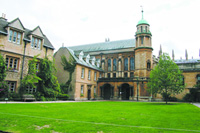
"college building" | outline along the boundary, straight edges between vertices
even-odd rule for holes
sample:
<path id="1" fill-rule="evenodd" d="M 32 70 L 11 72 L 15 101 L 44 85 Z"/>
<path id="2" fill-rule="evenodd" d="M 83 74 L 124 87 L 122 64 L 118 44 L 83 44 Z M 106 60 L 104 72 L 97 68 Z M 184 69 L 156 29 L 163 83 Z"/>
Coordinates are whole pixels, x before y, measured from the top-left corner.
<path id="1" fill-rule="evenodd" d="M 38 58 L 43 58 L 47 57 L 52 60 L 53 58 L 54 47 L 42 31 L 40 27 L 38 26 L 32 30 L 25 28 L 21 22 L 19 18 L 17 18 L 12 21 L 8 22 L 6 18 L 5 19 L 5 14 L 2 14 L 2 17 L 0 17 L 0 52 L 6 61 L 7 71 L 7 75 L 5 79 L 8 83 L 10 92 L 18 92 L 17 88 L 20 86 L 20 83 L 24 76 L 27 74 L 28 70 L 28 61 L 32 59 L 34 56 L 38 55 Z M 26 88 L 26 93 L 32 93 L 37 91 L 37 88 Z M 39 61 L 36 66 L 38 70 L 39 68 Z"/>
<path id="2" fill-rule="evenodd" d="M 151 100 L 153 97 L 156 101 L 162 99 L 161 95 L 153 96 L 146 90 L 147 86 L 147 82 L 150 75 L 150 72 L 158 62 L 159 58 L 152 55 L 153 48 L 152 45 L 152 34 L 150 30 L 150 26 L 148 22 L 142 18 L 136 25 L 137 29 L 135 33 L 135 39 L 130 39 L 124 40 L 112 41 L 108 38 L 105 39 L 105 42 L 83 45 L 76 46 L 70 47 L 62 47 L 58 50 L 54 56 L 56 61 L 56 66 L 58 69 L 57 75 L 59 83 L 66 83 L 68 76 L 68 72 L 64 70 L 60 60 L 63 54 L 67 59 L 73 58 L 75 60 L 76 64 L 75 72 L 73 74 L 72 89 L 70 93 L 70 99 L 79 100 L 89 100 L 95 98 L 95 99 L 110 100 Z M 184 79 L 184 83 L 186 86 L 185 90 L 180 94 L 175 96 L 180 99 L 181 99 L 188 93 L 190 88 L 193 88 L 196 83 L 200 80 L 200 61 L 196 59 L 190 59 L 186 58 L 185 60 L 173 60 L 179 67 L 183 72 Z M 162 54 L 161 49 L 159 54 Z"/>

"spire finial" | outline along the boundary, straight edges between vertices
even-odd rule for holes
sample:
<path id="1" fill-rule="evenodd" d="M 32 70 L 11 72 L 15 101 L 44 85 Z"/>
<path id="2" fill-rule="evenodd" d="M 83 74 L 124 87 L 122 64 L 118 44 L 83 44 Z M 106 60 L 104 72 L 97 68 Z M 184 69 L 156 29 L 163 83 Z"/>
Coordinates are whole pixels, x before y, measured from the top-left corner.
<path id="1" fill-rule="evenodd" d="M 172 50 L 172 57 L 173 61 L 175 57 L 174 53 L 174 50 Z"/>
<path id="2" fill-rule="evenodd" d="M 188 60 L 188 55 L 187 50 L 186 48 L 185 53 L 186 60 Z"/>
<path id="3" fill-rule="evenodd" d="M 142 5 L 140 6 L 142 9 L 141 13 L 142 11 L 142 20 L 143 18 L 143 14 L 144 10 L 143 12 L 143 6 Z"/>

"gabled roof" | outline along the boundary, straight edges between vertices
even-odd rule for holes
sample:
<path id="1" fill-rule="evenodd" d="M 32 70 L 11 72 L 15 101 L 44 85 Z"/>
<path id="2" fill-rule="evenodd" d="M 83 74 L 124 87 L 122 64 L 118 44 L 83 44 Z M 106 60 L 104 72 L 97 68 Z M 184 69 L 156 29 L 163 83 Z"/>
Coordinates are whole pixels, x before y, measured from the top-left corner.
<path id="1" fill-rule="evenodd" d="M 7 26 L 15 28 L 17 28 L 24 31 L 25 29 L 19 18 L 14 19 L 13 21 L 9 22 Z"/>
<path id="2" fill-rule="evenodd" d="M 8 30 L 7 32 L 6 27 L 7 27 L 13 23 L 17 21 L 19 21 L 22 26 L 24 30 L 24 40 L 30 42 L 31 42 L 29 35 L 33 34 L 31 33 L 33 32 L 37 29 L 39 29 L 43 35 L 44 39 L 44 45 L 42 46 L 47 47 L 53 49 L 55 48 L 53 46 L 47 37 L 43 34 L 41 29 L 38 25 L 35 29 L 31 30 L 24 28 L 19 18 L 17 18 L 10 22 L 7 22 L 4 18 L 0 18 L 0 34 L 8 35 L 6 34 L 8 34 Z"/>
<path id="3" fill-rule="evenodd" d="M 41 26 L 38 26 L 32 30 L 31 33 L 32 34 L 42 37 L 44 36 L 44 35 L 40 27 Z"/>
<path id="4" fill-rule="evenodd" d="M 134 48 L 135 46 L 135 39 L 128 39 L 126 40 L 112 41 L 97 43 L 82 45 L 70 47 L 69 48 L 76 52 L 77 51 L 90 52 L 101 51 L 105 51 L 121 49 L 130 48 Z"/>

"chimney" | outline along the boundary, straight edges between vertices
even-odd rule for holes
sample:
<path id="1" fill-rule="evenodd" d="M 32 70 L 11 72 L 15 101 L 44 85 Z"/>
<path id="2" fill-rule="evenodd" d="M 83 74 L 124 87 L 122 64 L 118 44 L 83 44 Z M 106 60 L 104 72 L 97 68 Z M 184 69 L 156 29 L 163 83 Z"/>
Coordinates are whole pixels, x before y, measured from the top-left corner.
<path id="1" fill-rule="evenodd" d="M 2 17 L 0 17 L 2 19 L 6 21 L 7 21 L 6 16 L 6 14 L 2 13 Z"/>

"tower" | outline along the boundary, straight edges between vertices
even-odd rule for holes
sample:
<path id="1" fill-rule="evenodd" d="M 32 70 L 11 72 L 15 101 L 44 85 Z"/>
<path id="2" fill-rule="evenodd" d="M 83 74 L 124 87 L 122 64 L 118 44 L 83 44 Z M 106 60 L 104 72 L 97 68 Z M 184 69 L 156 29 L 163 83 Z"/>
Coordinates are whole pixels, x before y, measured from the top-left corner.
<path id="1" fill-rule="evenodd" d="M 135 34 L 135 38 L 136 42 L 135 47 L 135 76 L 142 77 L 149 77 L 150 73 L 150 71 L 152 68 L 152 50 L 153 52 L 152 43 L 152 35 L 150 31 L 150 26 L 146 20 L 144 20 L 143 15 L 143 9 L 142 11 L 142 18 L 138 23 L 136 27 L 137 27 L 137 30 Z"/>

